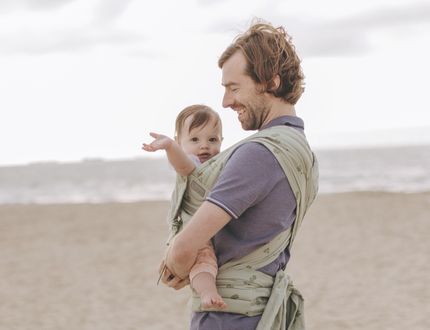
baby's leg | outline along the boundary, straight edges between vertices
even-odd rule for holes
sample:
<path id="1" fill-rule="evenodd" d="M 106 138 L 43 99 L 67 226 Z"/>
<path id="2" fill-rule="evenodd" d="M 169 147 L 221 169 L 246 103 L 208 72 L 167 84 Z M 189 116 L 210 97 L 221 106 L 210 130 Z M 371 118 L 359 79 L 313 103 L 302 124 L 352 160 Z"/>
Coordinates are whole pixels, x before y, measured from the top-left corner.
<path id="1" fill-rule="evenodd" d="M 192 281 L 191 285 L 200 297 L 201 301 L 202 308 L 225 308 L 226 305 L 222 298 L 219 294 L 216 287 L 215 280 L 214 276 L 208 272 L 201 272 L 196 274 Z"/>
<path id="2" fill-rule="evenodd" d="M 216 284 L 216 279 L 218 268 L 215 253 L 212 245 L 209 240 L 197 253 L 196 263 L 192 267 L 189 275 L 190 279 L 191 285 L 201 298 L 201 304 L 203 308 L 223 308 L 227 306 L 217 291 Z"/>

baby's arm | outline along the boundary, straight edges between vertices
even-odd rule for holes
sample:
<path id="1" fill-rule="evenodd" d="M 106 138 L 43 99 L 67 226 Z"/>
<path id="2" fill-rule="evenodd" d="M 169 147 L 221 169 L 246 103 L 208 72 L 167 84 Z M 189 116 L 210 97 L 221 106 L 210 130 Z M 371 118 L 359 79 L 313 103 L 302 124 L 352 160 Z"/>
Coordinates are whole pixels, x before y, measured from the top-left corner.
<path id="1" fill-rule="evenodd" d="M 151 132 L 150 135 L 155 139 L 152 143 L 148 144 L 143 143 L 142 149 L 149 152 L 153 152 L 159 150 L 165 150 L 169 161 L 174 168 L 177 173 L 184 176 L 187 176 L 192 173 L 196 166 L 192 161 L 186 154 L 178 143 L 174 140 L 164 135 L 159 134 Z"/>

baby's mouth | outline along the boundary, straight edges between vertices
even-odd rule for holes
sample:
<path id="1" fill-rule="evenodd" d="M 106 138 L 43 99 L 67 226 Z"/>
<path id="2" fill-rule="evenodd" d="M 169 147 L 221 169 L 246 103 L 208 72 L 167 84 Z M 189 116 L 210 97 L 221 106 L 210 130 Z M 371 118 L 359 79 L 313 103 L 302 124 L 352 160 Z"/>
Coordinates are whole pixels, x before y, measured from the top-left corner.
<path id="1" fill-rule="evenodd" d="M 211 156 L 211 154 L 209 153 L 200 153 L 202 154 L 198 154 L 198 159 L 199 157 L 200 162 L 202 162 L 202 163 L 208 160 Z"/>

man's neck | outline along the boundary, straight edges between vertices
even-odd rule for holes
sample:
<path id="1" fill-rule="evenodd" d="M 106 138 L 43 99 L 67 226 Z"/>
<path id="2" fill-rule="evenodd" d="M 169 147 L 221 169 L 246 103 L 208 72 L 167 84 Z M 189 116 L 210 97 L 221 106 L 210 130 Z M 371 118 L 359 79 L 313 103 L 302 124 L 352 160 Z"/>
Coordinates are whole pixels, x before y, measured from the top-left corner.
<path id="1" fill-rule="evenodd" d="M 280 117 L 285 116 L 296 116 L 294 105 L 276 100 L 271 104 L 271 106 L 270 111 L 265 121 L 262 126 L 266 125 L 273 120 Z"/>
<path id="2" fill-rule="evenodd" d="M 276 112 L 277 114 L 276 118 L 277 117 L 288 115 L 289 116 L 296 116 L 295 108 L 293 104 L 281 102 L 276 102 L 278 103 L 273 104 L 272 108 L 275 114 Z"/>

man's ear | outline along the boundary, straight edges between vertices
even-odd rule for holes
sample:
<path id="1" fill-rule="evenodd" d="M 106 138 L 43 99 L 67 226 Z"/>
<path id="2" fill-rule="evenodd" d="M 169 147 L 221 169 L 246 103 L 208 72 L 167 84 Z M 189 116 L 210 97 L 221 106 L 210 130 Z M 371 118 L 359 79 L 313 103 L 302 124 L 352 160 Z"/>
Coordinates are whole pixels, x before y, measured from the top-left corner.
<path id="1" fill-rule="evenodd" d="M 271 83 L 270 90 L 273 91 L 278 89 L 280 85 L 280 77 L 277 73 L 272 80 Z"/>

